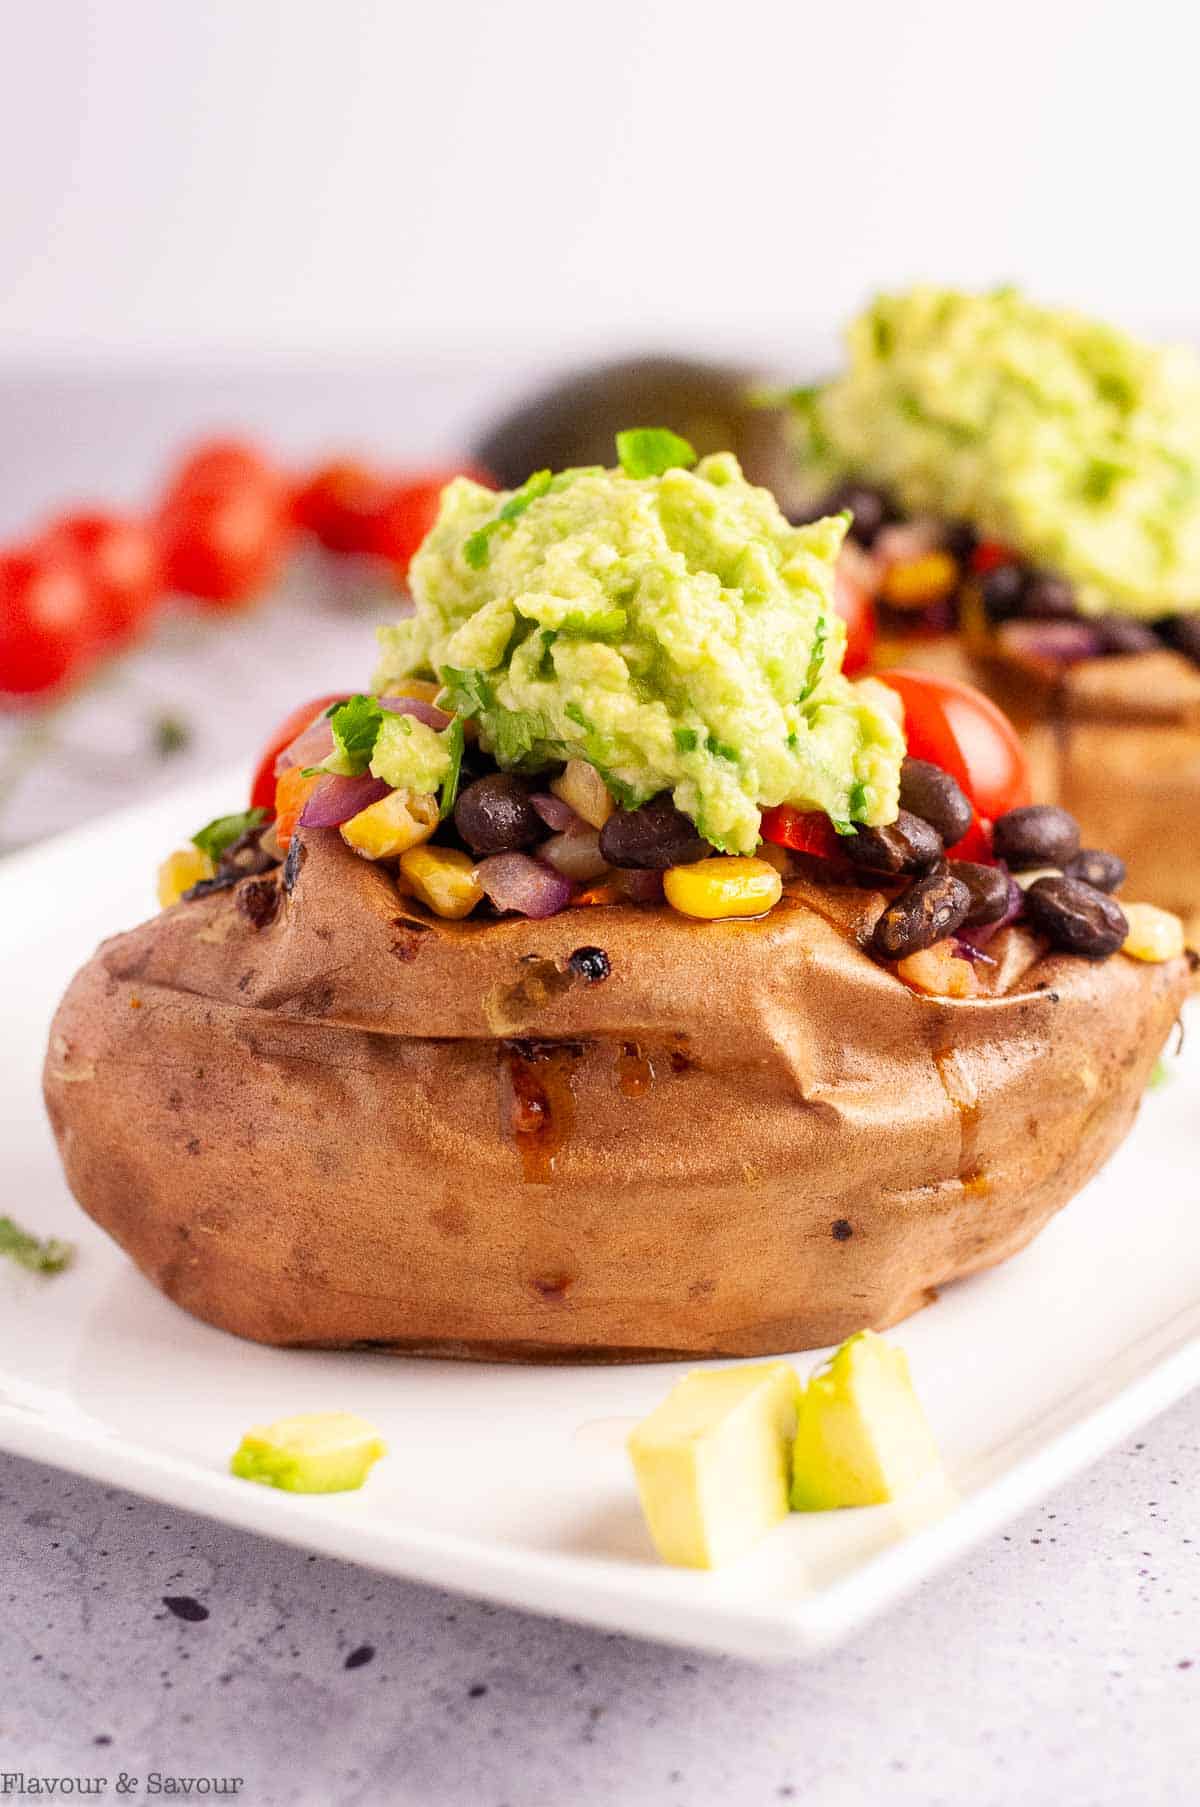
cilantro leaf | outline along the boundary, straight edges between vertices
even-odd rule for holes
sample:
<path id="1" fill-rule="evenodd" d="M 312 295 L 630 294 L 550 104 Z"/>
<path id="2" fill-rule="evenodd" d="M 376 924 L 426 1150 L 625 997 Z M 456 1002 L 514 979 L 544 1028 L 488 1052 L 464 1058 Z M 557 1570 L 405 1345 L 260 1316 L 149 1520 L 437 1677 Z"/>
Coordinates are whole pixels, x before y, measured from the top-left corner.
<path id="1" fill-rule="evenodd" d="M 471 569 L 480 570 L 489 560 L 491 539 L 507 525 L 519 518 L 533 501 L 546 494 L 553 480 L 551 470 L 544 469 L 534 473 L 505 501 L 494 518 L 469 536 L 463 544 L 464 559 Z"/>
<path id="2" fill-rule="evenodd" d="M 851 789 L 849 801 L 850 818 L 854 821 L 861 821 L 866 805 L 866 786 L 861 782 L 856 782 Z"/>
<path id="3" fill-rule="evenodd" d="M 439 673 L 452 712 L 466 719 L 476 718 L 495 705 L 493 688 L 485 673 L 477 668 L 458 668 L 443 666 Z"/>
<path id="4" fill-rule="evenodd" d="M 699 739 L 697 730 L 690 728 L 682 728 L 678 727 L 673 730 L 674 743 L 678 751 L 683 752 L 694 751 L 698 745 Z"/>
<path id="5" fill-rule="evenodd" d="M 367 772 L 385 712 L 376 698 L 358 693 L 336 708 L 329 717 L 335 745 L 334 753 L 323 764 L 323 769 L 345 776 L 357 776 Z"/>
<path id="6" fill-rule="evenodd" d="M 73 1261 L 75 1251 L 74 1245 L 55 1238 L 41 1239 L 23 1230 L 10 1218 L 3 1216 L 0 1220 L 0 1255 L 4 1255 L 31 1271 L 46 1274 L 59 1273 Z"/>
<path id="7" fill-rule="evenodd" d="M 261 806 L 215 819 L 191 836 L 194 845 L 216 864 L 225 852 L 230 847 L 247 832 L 262 825 L 268 820 L 269 812 Z"/>
<path id="8" fill-rule="evenodd" d="M 457 715 L 453 719 L 448 730 L 450 765 L 440 790 L 439 819 L 444 820 L 450 816 L 456 802 L 460 781 L 465 739 L 465 727 L 463 718 Z"/>
<path id="9" fill-rule="evenodd" d="M 673 468 L 689 468 L 696 463 L 697 454 L 691 444 L 681 436 L 666 428 L 641 427 L 629 429 L 616 433 L 617 456 L 622 470 L 628 475 L 635 478 L 658 476 Z"/>
<path id="10" fill-rule="evenodd" d="M 822 675 L 825 649 L 829 631 L 827 617 L 822 613 L 818 618 L 813 645 L 804 685 L 796 701 L 797 705 L 803 704 L 812 694 L 819 684 Z"/>
<path id="11" fill-rule="evenodd" d="M 722 758 L 735 764 L 738 759 L 737 750 L 720 741 L 711 731 L 706 738 L 706 748 L 713 756 Z"/>

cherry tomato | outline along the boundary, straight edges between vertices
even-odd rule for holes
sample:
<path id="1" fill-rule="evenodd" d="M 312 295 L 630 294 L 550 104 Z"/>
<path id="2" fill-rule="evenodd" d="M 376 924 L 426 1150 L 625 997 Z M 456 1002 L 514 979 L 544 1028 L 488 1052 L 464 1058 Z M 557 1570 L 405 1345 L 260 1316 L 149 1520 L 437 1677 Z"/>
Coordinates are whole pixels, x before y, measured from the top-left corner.
<path id="1" fill-rule="evenodd" d="M 299 706 L 280 722 L 268 741 L 256 768 L 250 795 L 250 807 L 264 807 L 273 813 L 275 808 L 276 784 L 275 764 L 278 757 L 314 719 L 332 705 L 346 700 L 348 693 L 336 693 L 313 699 Z"/>
<path id="2" fill-rule="evenodd" d="M 259 448 L 250 442 L 232 438 L 217 438 L 198 443 L 174 469 L 168 485 L 168 494 L 186 491 L 209 491 L 248 484 L 259 484 L 266 489 L 281 492 L 283 487 L 282 474 Z"/>
<path id="3" fill-rule="evenodd" d="M 162 561 L 157 539 L 149 527 L 135 518 L 95 511 L 64 516 L 52 522 L 42 539 L 48 550 L 74 564 L 91 589 L 93 601 L 93 631 L 98 647 L 113 651 L 135 640 L 165 588 Z"/>
<path id="4" fill-rule="evenodd" d="M 406 575 L 411 559 L 436 521 L 442 489 L 456 476 L 467 475 L 491 487 L 493 479 L 477 467 L 459 465 L 400 480 L 391 485 L 376 515 L 371 536 L 370 550 L 395 564 L 402 575 Z"/>
<path id="5" fill-rule="evenodd" d="M 0 693 L 28 697 L 64 688 L 84 670 L 94 647 L 90 588 L 75 563 L 44 547 L 29 547 L 0 554 Z"/>
<path id="6" fill-rule="evenodd" d="M 839 837 L 828 817 L 822 812 L 803 811 L 786 804 L 766 809 L 762 815 L 760 832 L 763 839 L 799 852 L 820 857 L 837 857 Z"/>
<path id="7" fill-rule="evenodd" d="M 373 550 L 377 523 L 387 506 L 393 489 L 384 476 L 361 462 L 346 459 L 323 465 L 303 482 L 293 497 L 292 512 L 297 525 L 312 533 L 328 550 L 340 553 L 365 553 Z"/>
<path id="8" fill-rule="evenodd" d="M 1029 766 L 1020 742 L 1008 718 L 983 694 L 969 685 L 921 671 L 892 669 L 877 672 L 877 679 L 897 692 L 905 704 L 905 733 L 909 754 L 941 766 L 956 778 L 987 825 L 1000 815 L 1031 800 Z M 978 849 L 981 838 L 969 831 L 967 839 Z M 966 843 L 951 851 L 958 855 Z"/>
<path id="9" fill-rule="evenodd" d="M 865 587 L 839 566 L 835 569 L 834 592 L 834 607 L 846 624 L 847 635 L 843 669 L 845 675 L 852 676 L 866 669 L 870 662 L 876 640 L 876 622 L 873 599 Z"/>
<path id="10" fill-rule="evenodd" d="M 282 496 L 254 481 L 209 489 L 182 489 L 169 496 L 158 519 L 168 587 L 219 608 L 236 607 L 267 588 L 280 571 L 291 532 Z"/>

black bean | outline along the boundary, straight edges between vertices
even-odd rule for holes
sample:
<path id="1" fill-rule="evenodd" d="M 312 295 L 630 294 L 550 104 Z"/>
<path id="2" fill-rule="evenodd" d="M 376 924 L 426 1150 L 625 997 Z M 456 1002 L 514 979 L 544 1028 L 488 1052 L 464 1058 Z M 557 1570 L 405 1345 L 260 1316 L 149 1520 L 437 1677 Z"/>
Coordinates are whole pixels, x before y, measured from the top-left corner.
<path id="1" fill-rule="evenodd" d="M 952 775 L 933 763 L 906 756 L 901 769 L 900 802 L 902 809 L 922 819 L 934 828 L 947 846 L 953 846 L 965 835 L 973 819 L 972 805 Z"/>
<path id="2" fill-rule="evenodd" d="M 998 921 L 1005 915 L 1009 900 L 1009 881 L 1005 872 L 998 867 L 963 861 L 951 861 L 947 870 L 967 887 L 971 899 L 969 911 L 964 921 L 965 926 L 979 926 Z"/>
<path id="3" fill-rule="evenodd" d="M 965 921 L 972 900 L 967 885 L 945 870 L 918 880 L 886 908 L 876 923 L 870 946 L 877 958 L 897 960 L 927 948 L 955 932 Z"/>
<path id="4" fill-rule="evenodd" d="M 1054 947 L 1087 957 L 1103 958 L 1120 949 L 1128 933 L 1128 922 L 1119 905 L 1110 896 L 1077 878 L 1063 876 L 1038 879 L 1026 892 L 1025 911 L 1035 928 L 1047 936 Z"/>
<path id="5" fill-rule="evenodd" d="M 885 826 L 858 828 L 854 834 L 839 838 L 838 851 L 857 865 L 882 874 L 925 874 L 933 870 L 944 857 L 944 846 L 941 835 L 929 822 L 902 808 L 895 821 Z"/>
<path id="6" fill-rule="evenodd" d="M 524 848 L 545 837 L 546 826 L 531 803 L 527 784 L 514 775 L 500 772 L 477 780 L 460 792 L 454 811 L 455 826 L 474 853 L 484 855 Z"/>
<path id="7" fill-rule="evenodd" d="M 713 849 L 699 834 L 693 822 L 674 806 L 670 793 L 663 791 L 636 810 L 615 810 L 600 831 L 600 853 L 609 864 L 618 867 L 661 871 L 677 865 L 693 863 L 710 855 Z"/>
<path id="8" fill-rule="evenodd" d="M 964 569 L 968 566 L 979 541 L 978 533 L 970 523 L 965 521 L 953 521 L 946 526 L 944 546 Z"/>
<path id="9" fill-rule="evenodd" d="M 995 621 L 1002 621 L 1020 614 L 1028 574 L 1023 566 L 1013 563 L 997 565 L 983 577 L 980 587 L 983 601 L 989 617 Z"/>
<path id="10" fill-rule="evenodd" d="M 573 950 L 568 960 L 569 969 L 588 984 L 603 983 L 611 975 L 611 964 L 608 956 L 604 950 L 596 946 L 582 946 Z"/>
<path id="11" fill-rule="evenodd" d="M 1200 665 L 1200 611 L 1193 611 L 1164 620 L 1158 624 L 1163 636 L 1171 646 Z"/>
<path id="12" fill-rule="evenodd" d="M 1077 615 L 1078 609 L 1074 588 L 1066 578 L 1050 573 L 1036 573 L 1029 580 L 1022 595 L 1020 612 L 1023 617 L 1034 619 L 1067 619 Z"/>
<path id="13" fill-rule="evenodd" d="M 849 508 L 853 517 L 849 532 L 851 537 L 863 547 L 870 547 L 883 526 L 895 519 L 895 513 L 886 495 L 878 489 L 849 479 L 838 485 L 823 498 L 820 507 L 820 515 L 835 514 Z"/>
<path id="14" fill-rule="evenodd" d="M 1132 655 L 1156 650 L 1161 644 L 1157 635 L 1148 624 L 1118 615 L 1110 615 L 1096 620 L 1093 624 L 1098 634 L 1101 653 L 1105 655 Z"/>
<path id="15" fill-rule="evenodd" d="M 1025 870 L 1045 866 L 1064 867 L 1079 851 L 1080 833 L 1077 821 L 1066 811 L 1053 805 L 1032 805 L 1011 810 L 996 820 L 994 830 L 994 853 L 1013 870 Z"/>
<path id="16" fill-rule="evenodd" d="M 1082 849 L 1064 868 L 1066 875 L 1082 881 L 1103 892 L 1112 893 L 1124 883 L 1126 876 L 1126 863 L 1117 855 L 1104 850 Z"/>

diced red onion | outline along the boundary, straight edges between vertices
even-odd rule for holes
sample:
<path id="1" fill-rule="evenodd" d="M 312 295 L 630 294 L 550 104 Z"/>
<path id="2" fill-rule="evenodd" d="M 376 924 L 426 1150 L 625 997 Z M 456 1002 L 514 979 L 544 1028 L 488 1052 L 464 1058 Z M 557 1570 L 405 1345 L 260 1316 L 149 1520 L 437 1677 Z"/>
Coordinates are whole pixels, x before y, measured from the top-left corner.
<path id="1" fill-rule="evenodd" d="M 1005 622 L 998 631 L 1000 645 L 1012 653 L 1061 665 L 1068 665 L 1099 656 L 1103 649 L 1101 635 L 1093 625 L 1083 620 L 1029 620 Z"/>
<path id="2" fill-rule="evenodd" d="M 545 824 L 557 833 L 570 832 L 576 824 L 582 823 L 568 803 L 552 793 L 531 793 L 529 800 L 535 810 Z M 589 825 L 582 824 L 585 828 Z"/>
<path id="3" fill-rule="evenodd" d="M 307 767 L 320 764 L 335 749 L 331 722 L 325 714 L 320 714 L 277 757 L 274 770 L 277 778 L 283 771 L 295 766 Z"/>
<path id="4" fill-rule="evenodd" d="M 651 904 L 662 901 L 664 894 L 662 872 L 629 868 L 620 870 L 616 875 L 616 881 L 620 889 L 632 903 Z"/>
<path id="5" fill-rule="evenodd" d="M 380 707 L 393 713 L 409 716 L 419 720 L 436 731 L 441 732 L 451 724 L 452 716 L 435 705 L 424 700 L 407 697 L 379 697 Z"/>
<path id="6" fill-rule="evenodd" d="M 602 877 L 610 869 L 599 848 L 599 831 L 585 827 L 584 832 L 565 832 L 551 837 L 537 848 L 538 857 L 548 863 L 558 872 L 572 881 L 587 883 Z"/>
<path id="7" fill-rule="evenodd" d="M 571 899 L 572 885 L 568 879 L 540 861 L 522 852 L 508 852 L 489 856 L 476 867 L 477 878 L 493 905 L 500 911 L 513 911 L 531 918 L 545 918 L 565 908 Z"/>
<path id="8" fill-rule="evenodd" d="M 959 931 L 957 938 L 965 950 L 970 949 L 972 953 L 981 952 L 1002 928 L 1009 926 L 1021 912 L 1024 904 L 1024 892 L 1009 873 L 1008 878 L 1008 897 L 1004 914 L 994 921 Z"/>
<path id="9" fill-rule="evenodd" d="M 351 777 L 330 774 L 322 778 L 306 801 L 299 819 L 300 827 L 337 827 L 388 794 L 392 788 L 383 781 L 367 774 Z"/>

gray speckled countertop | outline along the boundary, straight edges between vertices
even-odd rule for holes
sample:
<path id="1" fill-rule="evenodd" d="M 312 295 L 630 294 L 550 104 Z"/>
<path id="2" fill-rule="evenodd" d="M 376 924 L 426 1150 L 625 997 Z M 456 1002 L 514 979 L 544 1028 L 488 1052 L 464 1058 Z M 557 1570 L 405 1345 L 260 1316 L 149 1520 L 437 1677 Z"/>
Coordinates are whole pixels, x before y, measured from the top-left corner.
<path id="1" fill-rule="evenodd" d="M 109 1778 L 105 1799 L 147 1800 L 149 1776 L 243 1778 L 237 1798 L 250 1807 L 648 1807 L 803 1802 L 806 1807 L 1142 1807 L 1194 1807 L 1200 1739 L 1200 1397 L 1192 1397 L 844 1649 L 810 1666 L 762 1669 L 515 1614 L 274 1545 L 35 1465 L 0 1457 L 0 1504 L 6 1533 L 0 1553 L 0 1772 Z M 118 1797 L 121 1775 L 138 1784 Z"/>

